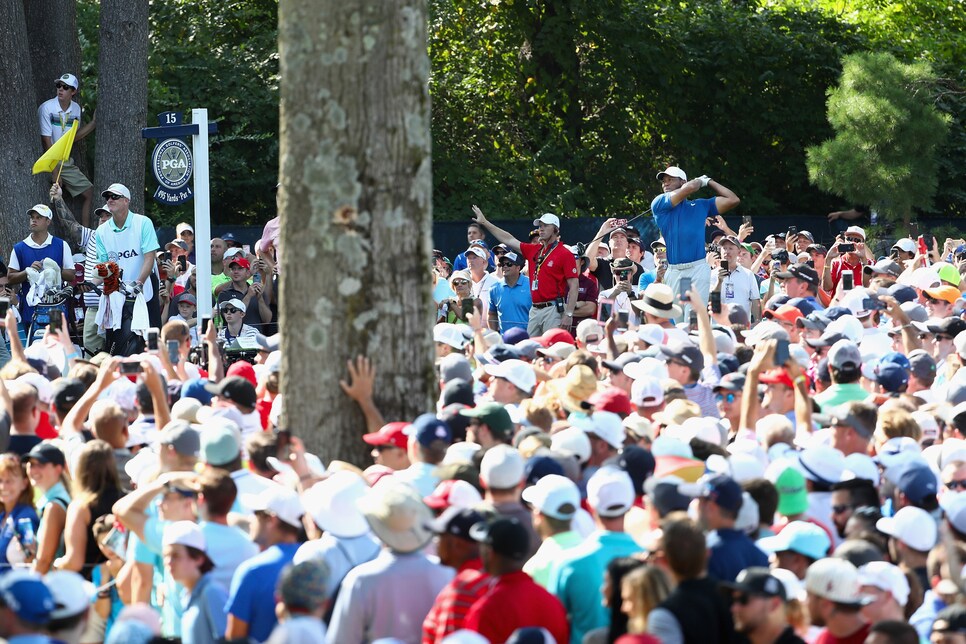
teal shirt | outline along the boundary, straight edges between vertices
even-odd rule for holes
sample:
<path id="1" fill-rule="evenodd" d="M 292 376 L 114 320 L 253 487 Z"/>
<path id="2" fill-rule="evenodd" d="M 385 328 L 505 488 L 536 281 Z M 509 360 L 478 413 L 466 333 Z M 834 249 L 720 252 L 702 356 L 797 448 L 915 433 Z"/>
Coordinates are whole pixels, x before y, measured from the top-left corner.
<path id="1" fill-rule="evenodd" d="M 827 413 L 836 407 L 854 401 L 864 401 L 871 395 L 857 383 L 849 383 L 847 384 L 834 384 L 824 391 L 816 395 L 814 399 L 820 406 L 823 413 Z"/>
<path id="2" fill-rule="evenodd" d="M 143 226 L 140 232 L 140 244 L 142 253 L 151 252 L 160 248 L 156 232 L 153 226 Z M 129 229 L 134 221 L 137 213 L 129 212 L 123 228 L 118 228 L 112 216 L 103 226 L 109 226 L 109 229 L 116 233 L 120 233 Z M 104 262 L 109 261 L 108 253 L 101 236 L 95 237 L 95 243 L 97 258 L 99 262 Z M 125 278 L 126 281 L 132 281 L 138 277 L 135 276 L 129 279 Z"/>
<path id="3" fill-rule="evenodd" d="M 630 556 L 643 550 L 628 533 L 620 532 L 599 531 L 589 536 L 583 544 L 562 553 L 559 564 L 551 572 L 548 591 L 556 595 L 566 609 L 571 626 L 570 644 L 581 644 L 586 633 L 592 630 L 609 625 L 609 614 L 601 602 L 600 594 L 607 565 L 615 558 Z"/>
<path id="4" fill-rule="evenodd" d="M 584 540 L 578 532 L 572 530 L 554 535 L 544 540 L 538 550 L 524 566 L 523 571 L 530 575 L 534 582 L 545 588 L 548 588 L 552 571 L 565 550 L 568 550 L 582 544 Z"/>

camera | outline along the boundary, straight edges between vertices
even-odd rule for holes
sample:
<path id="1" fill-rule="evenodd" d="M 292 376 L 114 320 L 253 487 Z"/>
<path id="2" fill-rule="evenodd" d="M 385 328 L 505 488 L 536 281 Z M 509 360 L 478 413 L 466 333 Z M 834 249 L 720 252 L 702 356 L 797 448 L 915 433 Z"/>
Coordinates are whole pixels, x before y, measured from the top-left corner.
<path id="1" fill-rule="evenodd" d="M 619 281 L 626 281 L 629 279 L 630 271 L 628 270 L 618 270 L 620 271 L 615 271 L 615 275 Z"/>
<path id="2" fill-rule="evenodd" d="M 839 246 L 839 250 L 842 254 L 855 252 L 856 248 L 854 243 L 840 243 Z"/>
<path id="3" fill-rule="evenodd" d="M 773 259 L 783 264 L 789 263 L 789 255 L 787 251 L 783 249 L 777 251 L 772 255 Z"/>
<path id="4" fill-rule="evenodd" d="M 565 309 L 565 304 L 563 298 L 557 298 L 554 302 L 555 308 L 557 312 L 562 314 Z"/>

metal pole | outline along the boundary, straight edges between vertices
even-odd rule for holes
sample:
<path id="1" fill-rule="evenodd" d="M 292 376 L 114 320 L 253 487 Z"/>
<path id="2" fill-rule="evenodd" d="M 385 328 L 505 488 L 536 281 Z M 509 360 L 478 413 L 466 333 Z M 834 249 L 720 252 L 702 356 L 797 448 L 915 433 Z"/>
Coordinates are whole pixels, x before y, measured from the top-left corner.
<path id="1" fill-rule="evenodd" d="M 198 334 L 201 338 L 201 320 L 205 317 L 211 317 L 212 303 L 210 244 L 211 240 L 210 217 L 208 144 L 208 116 L 206 108 L 193 108 L 192 113 L 192 123 L 197 126 L 197 133 L 192 136 L 192 151 L 194 159 L 194 193 L 195 267 L 198 298 L 197 303 Z"/>

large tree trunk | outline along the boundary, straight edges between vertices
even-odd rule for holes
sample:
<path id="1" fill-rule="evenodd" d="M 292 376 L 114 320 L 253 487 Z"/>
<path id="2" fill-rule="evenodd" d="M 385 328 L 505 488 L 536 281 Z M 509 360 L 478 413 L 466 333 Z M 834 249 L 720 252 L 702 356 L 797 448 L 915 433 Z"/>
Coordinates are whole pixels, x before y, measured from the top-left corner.
<path id="1" fill-rule="evenodd" d="M 131 193 L 131 211 L 144 213 L 145 163 L 145 143 L 141 136 L 141 129 L 146 126 L 148 46 L 148 0 L 101 0 L 100 17 L 100 47 L 98 71 L 98 110 L 94 182 L 96 194 L 116 181 L 128 187 Z"/>
<path id="2" fill-rule="evenodd" d="M 76 0 L 23 0 L 34 89 L 34 101 L 36 106 L 55 96 L 54 81 L 65 73 L 71 73 L 78 77 L 80 86 L 74 100 L 84 108 L 83 122 L 87 123 L 91 119 L 93 110 L 84 99 L 85 92 L 92 80 L 81 75 L 81 53 L 76 22 Z M 87 176 L 91 177 L 90 166 L 87 160 L 87 141 L 91 139 L 74 142 L 71 155 L 78 169 Z M 50 232 L 67 241 L 76 252 L 77 248 L 76 234 L 62 226 L 56 220 Z M 70 209 L 80 218 L 83 201 L 81 197 L 73 198 L 65 190 L 64 197 Z M 49 184 L 54 178 L 49 175 L 44 175 Z M 86 91 L 89 97 L 93 92 Z"/>
<path id="3" fill-rule="evenodd" d="M 71 73 L 79 78 L 81 86 L 76 99 L 80 103 L 85 85 L 89 80 L 82 77 L 81 70 L 81 53 L 76 22 L 76 0 L 23 0 L 26 25 L 29 41 L 30 61 L 33 74 L 33 85 L 35 98 L 37 105 L 57 95 L 54 89 L 54 80 L 65 73 Z"/>
<path id="4" fill-rule="evenodd" d="M 5 92 L 0 104 L 0 121 L 4 129 L 3 142 L 0 146 L 0 214 L 0 252 L 5 262 L 14 243 L 25 237 L 28 231 L 26 212 L 31 206 L 39 202 L 46 203 L 44 184 L 40 176 L 31 175 L 32 165 L 42 153 L 37 120 L 26 27 L 23 5 L 19 2 L 0 1 L 0 24 L 5 26 L 5 35 L 0 40 L 0 86 Z"/>
<path id="5" fill-rule="evenodd" d="M 339 380 L 347 377 L 345 363 L 356 355 L 370 356 L 376 369 L 376 401 L 387 420 L 407 420 L 432 409 L 435 383 L 430 334 L 433 306 L 430 290 L 431 219 L 430 107 L 428 89 L 427 21 L 425 0 L 284 0 L 280 2 L 281 140 L 282 285 L 281 289 L 282 381 L 287 425 L 326 461 L 336 457 L 364 465 L 369 462 L 361 435 L 366 428 L 358 408 L 340 391 Z"/>

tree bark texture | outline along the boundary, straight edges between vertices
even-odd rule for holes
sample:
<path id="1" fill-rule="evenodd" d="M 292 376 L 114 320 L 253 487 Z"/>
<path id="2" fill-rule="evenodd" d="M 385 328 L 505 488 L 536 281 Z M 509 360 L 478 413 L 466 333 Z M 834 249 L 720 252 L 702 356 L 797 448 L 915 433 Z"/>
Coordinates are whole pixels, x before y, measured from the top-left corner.
<path id="1" fill-rule="evenodd" d="M 435 381 L 430 333 L 434 308 L 430 290 L 431 219 L 430 101 L 428 90 L 427 17 L 425 0 L 281 0 L 280 7 L 281 125 L 280 160 L 283 264 L 281 293 L 282 381 L 287 426 L 325 461 L 336 458 L 367 466 L 369 450 L 360 439 L 366 428 L 358 408 L 340 390 L 339 379 L 347 379 L 346 361 L 358 355 L 370 356 L 376 369 L 375 398 L 386 420 L 409 420 L 433 408 Z"/>
<path id="2" fill-rule="evenodd" d="M 5 262 L 14 243 L 24 238 L 28 232 L 27 210 L 36 203 L 47 203 L 43 178 L 31 174 L 33 164 L 42 153 L 38 127 L 24 11 L 21 2 L 0 2 L 0 24 L 5 26 L 4 38 L 0 38 L 0 85 L 3 89 L 4 98 L 0 103 L 0 121 L 4 128 L 3 142 L 0 146 L 0 216 L 0 251 Z"/>
<path id="3" fill-rule="evenodd" d="M 29 41 L 30 60 L 33 77 L 35 100 L 38 105 L 55 96 L 54 81 L 65 73 L 71 73 L 78 77 L 81 83 L 76 100 L 82 104 L 83 91 L 88 79 L 83 79 L 81 71 L 81 53 L 76 22 L 76 0 L 23 0 L 24 10 Z"/>
<path id="4" fill-rule="evenodd" d="M 88 99 L 94 95 L 91 89 L 93 79 L 84 77 L 82 71 L 82 57 L 76 20 L 77 0 L 23 0 L 36 105 L 56 96 L 54 81 L 65 73 L 73 73 L 79 80 L 80 86 L 74 99 L 84 109 L 83 122 L 88 123 L 93 115 L 93 107 Z M 75 164 L 86 176 L 91 177 L 86 151 L 87 144 L 92 138 L 75 142 L 72 154 Z M 69 194 L 64 194 L 70 204 L 79 212 L 82 199 L 71 199 Z"/>
<path id="5" fill-rule="evenodd" d="M 145 141 L 141 137 L 141 129 L 146 126 L 147 100 L 148 32 L 148 0 L 101 0 L 100 17 L 100 46 L 98 70 L 98 125 L 96 131 L 94 186 L 95 194 L 95 208 L 100 202 L 99 193 L 115 182 L 123 183 L 131 192 L 131 211 L 144 213 L 145 167 Z"/>

